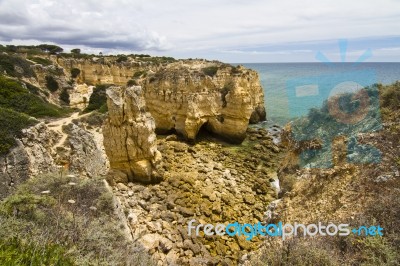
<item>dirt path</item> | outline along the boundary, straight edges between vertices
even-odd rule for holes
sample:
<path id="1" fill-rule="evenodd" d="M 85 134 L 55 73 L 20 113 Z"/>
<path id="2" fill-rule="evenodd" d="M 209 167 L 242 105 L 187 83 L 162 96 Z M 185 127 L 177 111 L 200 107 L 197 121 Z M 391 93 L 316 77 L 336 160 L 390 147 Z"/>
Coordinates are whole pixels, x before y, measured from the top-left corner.
<path id="1" fill-rule="evenodd" d="M 62 146 L 66 140 L 68 136 L 67 134 L 63 132 L 62 127 L 64 125 L 66 125 L 72 122 L 72 120 L 87 116 L 88 115 L 91 113 L 87 113 L 80 115 L 79 116 L 79 112 L 76 112 L 71 115 L 71 116 L 57 120 L 52 122 L 47 125 L 51 130 L 55 131 L 61 135 L 62 136 L 60 140 L 53 146 L 53 149 L 56 150 L 57 148 Z"/>

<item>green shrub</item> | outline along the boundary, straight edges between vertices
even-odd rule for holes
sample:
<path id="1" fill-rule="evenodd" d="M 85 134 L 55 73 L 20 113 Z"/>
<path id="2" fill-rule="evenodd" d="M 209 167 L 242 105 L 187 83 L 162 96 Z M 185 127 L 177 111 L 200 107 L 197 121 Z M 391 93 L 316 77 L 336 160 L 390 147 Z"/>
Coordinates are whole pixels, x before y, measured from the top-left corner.
<path id="1" fill-rule="evenodd" d="M 216 66 L 209 66 L 211 67 L 206 67 L 202 69 L 203 73 L 211 77 L 215 76 L 218 70 L 218 67 Z"/>
<path id="2" fill-rule="evenodd" d="M 20 264 L 8 264 L 12 265 L 124 265 L 128 262 L 132 265 L 154 265 L 154 263 L 144 251 L 136 252 L 132 244 L 128 242 L 122 229 L 122 225 L 115 214 L 115 209 L 112 192 L 107 189 L 102 179 L 95 178 L 91 179 L 84 179 L 76 177 L 55 175 L 34 177 L 18 187 L 14 193 L 6 198 L 0 204 L 0 239 L 25 239 L 26 242 L 17 241 L 15 246 L 4 253 L 6 257 L 16 259 L 14 251 L 16 248 L 27 261 L 23 260 Z M 38 256 L 29 249 L 25 249 L 25 243 L 34 243 L 33 247 L 42 253 L 42 257 Z M 0 254 L 5 247 L 0 245 Z M 25 254 L 31 254 L 31 261 Z M 49 191 L 44 195 L 42 191 Z M 70 203 L 72 199 L 76 203 Z"/>
<path id="3" fill-rule="evenodd" d="M 0 107 L 0 153 L 1 155 L 6 153 L 16 144 L 15 137 L 20 137 L 22 129 L 33 125 L 37 123 L 37 121 L 24 114 L 16 112 L 12 110 Z"/>
<path id="4" fill-rule="evenodd" d="M 48 59 L 43 58 L 39 57 L 33 57 L 29 56 L 28 59 L 44 66 L 47 66 L 52 65 L 52 62 Z"/>
<path id="5" fill-rule="evenodd" d="M 66 265 L 74 265 L 73 261 L 66 253 L 65 248 L 60 245 L 57 245 L 48 243 L 44 245 L 36 242 L 29 242 L 16 238 L 9 239 L 0 239 L 0 264 L 3 265 Z"/>
<path id="6" fill-rule="evenodd" d="M 71 71 L 71 77 L 74 78 L 78 77 L 81 71 L 79 70 L 81 69 L 76 68 L 72 68 Z"/>
<path id="7" fill-rule="evenodd" d="M 59 99 L 64 103 L 68 105 L 70 104 L 70 96 L 67 89 L 65 87 L 62 92 L 60 94 Z"/>
<path id="8" fill-rule="evenodd" d="M 43 52 L 47 52 L 51 54 L 57 54 L 63 52 L 63 48 L 60 47 L 56 45 L 44 44 L 40 44 L 42 45 L 35 46 L 37 47 L 43 51 Z"/>
<path id="9" fill-rule="evenodd" d="M 156 64 L 160 64 L 171 63 L 176 61 L 176 59 L 172 57 L 164 57 L 166 56 L 158 57 L 153 57 L 147 56 L 149 57 L 141 57 L 141 61 L 150 62 Z"/>
<path id="10" fill-rule="evenodd" d="M 37 95 L 40 95 L 40 89 L 37 87 L 29 83 L 27 83 L 25 84 L 30 93 Z"/>
<path id="11" fill-rule="evenodd" d="M 4 54 L 0 54 L 0 74 L 3 74 L 5 71 L 9 76 L 18 77 L 36 77 L 35 73 L 34 72 L 31 68 L 31 63 L 24 59 L 18 56 Z"/>
<path id="12" fill-rule="evenodd" d="M 306 241 L 295 238 L 287 240 L 281 245 L 277 242 L 268 249 L 264 249 L 260 257 L 251 259 L 251 265 L 261 266 L 262 265 L 278 266 L 283 265 L 303 265 L 335 266 L 339 266 L 340 264 L 338 259 L 329 245 L 330 242 L 322 243 L 309 239 Z"/>
<path id="13" fill-rule="evenodd" d="M 380 88 L 381 93 L 380 97 L 381 103 L 381 107 L 387 108 L 393 111 L 396 111 L 400 109 L 400 81 L 398 81 L 394 83 L 395 84 L 384 86 L 379 86 Z"/>
<path id="14" fill-rule="evenodd" d="M 3 76 L 0 76 L 0 107 L 12 109 L 12 110 L 26 114 L 37 118 L 42 117 L 59 117 L 68 113 L 68 110 L 63 109 L 56 106 L 45 101 L 38 96 L 31 93 L 27 89 L 23 88 L 21 84 L 17 81 L 7 78 Z"/>
<path id="15" fill-rule="evenodd" d="M 117 63 L 126 62 L 128 59 L 129 58 L 125 55 L 122 55 L 118 56 L 118 57 L 116 61 Z"/>
<path id="16" fill-rule="evenodd" d="M 46 87 L 52 92 L 54 92 L 58 90 L 59 88 L 58 82 L 55 80 L 53 76 L 47 76 L 45 77 L 46 81 Z"/>
<path id="17" fill-rule="evenodd" d="M 78 56 L 81 52 L 81 49 L 77 48 L 73 49 L 71 51 L 72 54 L 77 54 Z"/>
<path id="18" fill-rule="evenodd" d="M 231 70 L 231 74 L 233 74 L 233 75 L 242 73 L 241 69 L 240 71 L 240 66 L 238 66 L 234 67 L 236 66 L 232 66 Z"/>
<path id="19" fill-rule="evenodd" d="M 98 112 L 99 112 L 103 114 L 106 114 L 104 113 L 108 112 L 108 107 L 106 103 L 102 105 L 101 105 L 99 109 L 98 108 Z"/>
<path id="20" fill-rule="evenodd" d="M 133 76 L 133 78 L 139 78 L 143 76 L 146 76 L 147 72 L 145 71 L 136 71 Z"/>
<path id="21" fill-rule="evenodd" d="M 139 85 L 138 84 L 138 82 L 136 80 L 132 79 L 128 81 L 127 84 L 128 87 L 135 86 Z"/>
<path id="22" fill-rule="evenodd" d="M 98 110 L 99 112 L 103 113 L 107 112 L 107 103 L 106 90 L 110 85 L 103 84 L 101 85 L 97 85 L 94 89 L 92 95 L 90 96 L 89 103 L 84 112 L 89 112 L 94 110 Z"/>

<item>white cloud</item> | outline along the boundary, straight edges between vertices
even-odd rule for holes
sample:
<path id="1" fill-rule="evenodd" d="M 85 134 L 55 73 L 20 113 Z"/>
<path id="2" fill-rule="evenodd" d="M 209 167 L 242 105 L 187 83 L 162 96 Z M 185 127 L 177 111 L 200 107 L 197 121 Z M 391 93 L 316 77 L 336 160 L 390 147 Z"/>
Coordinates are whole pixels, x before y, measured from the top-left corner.
<path id="1" fill-rule="evenodd" d="M 14 40 L 37 40 L 41 42 L 54 42 L 63 45 L 72 45 L 94 49 L 130 51 L 140 51 L 194 57 L 198 55 L 209 57 L 219 57 L 225 51 L 251 50 L 262 54 L 277 53 L 277 51 L 258 51 L 257 47 L 343 38 L 361 38 L 399 35 L 398 28 L 400 24 L 400 1 L 388 0 L 377 1 L 373 0 L 355 1 L 342 0 L 298 1 L 282 0 L 278 1 L 262 0 L 241 1 L 237 0 L 172 0 L 168 1 L 160 0 L 147 1 L 143 0 L 100 0 L 96 1 L 60 0 L 2 0 L 0 4 L 0 40 L 4 42 Z M 291 47 L 282 53 L 289 54 L 295 51 L 306 54 L 300 50 L 311 50 L 307 47 Z"/>

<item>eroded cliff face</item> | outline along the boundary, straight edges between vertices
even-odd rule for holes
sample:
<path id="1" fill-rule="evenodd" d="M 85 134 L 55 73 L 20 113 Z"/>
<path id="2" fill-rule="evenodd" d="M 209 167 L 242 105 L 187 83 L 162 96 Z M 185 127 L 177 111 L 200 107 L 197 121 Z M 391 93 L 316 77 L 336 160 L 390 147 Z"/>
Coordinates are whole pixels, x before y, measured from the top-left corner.
<path id="1" fill-rule="evenodd" d="M 163 133 L 175 131 L 189 140 L 193 141 L 202 127 L 210 132 L 218 135 L 233 143 L 239 143 L 243 141 L 248 124 L 265 120 L 264 96 L 257 72 L 240 66 L 236 67 L 216 61 L 196 60 L 183 60 L 172 63 L 161 63 L 141 62 L 131 58 L 124 62 L 117 62 L 115 58 L 105 57 L 86 59 L 64 58 L 50 57 L 57 67 L 50 66 L 60 73 L 59 83 L 64 84 L 66 80 L 75 81 L 68 89 L 70 97 L 70 106 L 85 109 L 93 91 L 92 85 L 99 84 L 112 84 L 125 87 L 129 81 L 142 86 L 148 110 L 154 118 L 157 131 Z M 36 67 L 35 69 L 40 85 L 45 86 L 44 78 L 49 67 Z M 70 71 L 75 68 L 80 69 L 80 74 L 75 79 L 71 78 Z M 58 102 L 58 95 L 56 91 L 53 102 Z"/>
<path id="2" fill-rule="evenodd" d="M 22 130 L 22 137 L 16 140 L 17 144 L 8 154 L 0 157 L 0 198 L 4 198 L 6 196 L 18 185 L 29 178 L 29 177 L 50 172 L 54 172 L 56 168 L 55 160 L 52 156 L 52 147 L 58 140 L 59 136 L 56 132 L 49 130 L 47 126 L 43 123 L 39 123 L 34 126 Z"/>
<path id="3" fill-rule="evenodd" d="M 119 87 L 110 87 L 107 91 L 107 103 L 109 111 L 109 115 L 103 127 L 104 143 L 105 150 L 110 162 L 110 167 L 114 172 L 109 176 L 120 176 L 118 181 L 125 182 L 134 180 L 148 183 L 158 181 L 160 177 L 157 171 L 157 166 L 161 159 L 161 155 L 157 148 L 156 144 L 155 123 L 150 113 L 145 111 L 145 101 L 142 94 L 142 90 L 140 86 L 134 86 L 126 89 Z M 121 178 L 121 173 L 127 176 Z"/>
<path id="4" fill-rule="evenodd" d="M 220 63 L 201 61 L 185 62 L 179 62 L 170 64 L 163 69 L 150 76 L 144 81 L 145 97 L 148 109 L 155 119 L 157 130 L 162 133 L 175 130 L 189 140 L 195 140 L 198 133 L 203 126 L 210 132 L 214 133 L 234 143 L 239 143 L 243 141 L 249 122 L 255 123 L 265 119 L 264 97 L 258 74 L 254 71 L 239 67 L 235 68 L 231 66 Z M 215 73 L 205 74 L 205 69 L 214 68 Z"/>
<path id="5" fill-rule="evenodd" d="M 105 175 L 108 169 L 107 163 L 107 159 L 102 156 L 103 152 L 101 148 L 94 140 L 92 134 L 72 123 L 66 123 L 64 131 L 55 127 L 50 127 L 43 122 L 33 126 L 22 130 L 22 137 L 16 140 L 17 144 L 8 154 L 0 157 L 0 199 L 8 195 L 19 184 L 32 177 L 50 173 L 60 173 L 62 172 L 81 176 L 94 177 Z"/>
<path id="6" fill-rule="evenodd" d="M 98 58 L 86 59 L 62 58 L 52 57 L 52 60 L 66 70 L 66 74 L 70 76 L 71 69 L 76 68 L 80 70 L 80 74 L 77 78 L 78 83 L 97 84 L 105 84 L 126 85 L 129 80 L 134 76 L 135 72 L 139 70 L 142 64 L 138 62 L 132 62 L 116 63 L 115 59 L 111 58 L 103 57 Z"/>

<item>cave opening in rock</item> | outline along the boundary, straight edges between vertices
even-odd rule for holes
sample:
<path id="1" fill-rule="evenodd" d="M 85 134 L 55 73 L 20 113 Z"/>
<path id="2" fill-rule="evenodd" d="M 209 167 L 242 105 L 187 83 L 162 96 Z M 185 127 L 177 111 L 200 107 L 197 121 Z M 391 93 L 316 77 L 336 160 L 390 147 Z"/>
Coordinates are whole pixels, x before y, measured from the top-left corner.
<path id="1" fill-rule="evenodd" d="M 156 135 L 164 135 L 166 136 L 175 134 L 176 135 L 180 135 L 175 129 L 175 128 L 168 129 L 164 129 L 156 128 L 155 131 Z"/>
<path id="2" fill-rule="evenodd" d="M 205 122 L 200 128 L 198 132 L 196 137 L 196 141 L 206 140 L 210 138 L 213 134 L 213 133 L 208 130 L 208 122 Z"/>
<path id="3" fill-rule="evenodd" d="M 229 143 L 223 137 L 211 131 L 209 127 L 209 122 L 205 122 L 200 128 L 198 132 L 196 137 L 195 142 L 199 142 L 204 141 L 219 143 Z"/>

